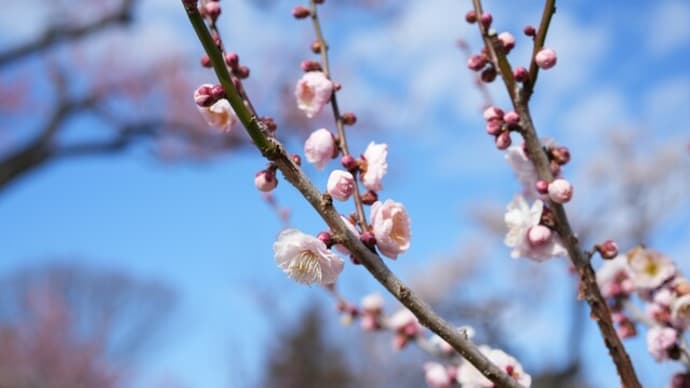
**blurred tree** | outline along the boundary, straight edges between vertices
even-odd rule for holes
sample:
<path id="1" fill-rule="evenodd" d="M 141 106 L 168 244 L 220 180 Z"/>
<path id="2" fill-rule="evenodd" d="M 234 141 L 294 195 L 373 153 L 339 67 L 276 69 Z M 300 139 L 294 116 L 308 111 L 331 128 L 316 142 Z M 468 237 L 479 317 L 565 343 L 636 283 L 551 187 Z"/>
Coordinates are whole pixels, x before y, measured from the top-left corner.
<path id="1" fill-rule="evenodd" d="M 168 319 L 173 309 L 176 298 L 172 290 L 160 283 L 140 281 L 120 272 L 87 269 L 76 265 L 55 264 L 33 269 L 19 270 L 6 276 L 0 281 L 0 387 L 16 388 L 29 387 L 57 388 L 116 387 L 126 385 L 136 360 L 147 349 Z"/>

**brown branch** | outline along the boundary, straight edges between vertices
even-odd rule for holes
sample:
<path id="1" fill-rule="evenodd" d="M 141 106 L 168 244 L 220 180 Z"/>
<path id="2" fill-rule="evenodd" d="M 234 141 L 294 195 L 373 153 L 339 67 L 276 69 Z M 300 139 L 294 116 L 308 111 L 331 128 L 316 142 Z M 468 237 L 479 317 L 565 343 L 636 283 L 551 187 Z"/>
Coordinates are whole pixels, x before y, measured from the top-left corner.
<path id="1" fill-rule="evenodd" d="M 17 46 L 0 53 L 0 67 L 22 59 L 32 54 L 46 50 L 61 42 L 65 41 L 69 42 L 78 40 L 116 25 L 124 25 L 130 22 L 132 19 L 133 6 L 134 0 L 123 0 L 121 6 L 115 11 L 87 24 L 77 26 L 63 25 L 50 27 L 37 39 Z"/>
<path id="2" fill-rule="evenodd" d="M 195 0 L 181 0 L 187 15 L 202 45 L 211 59 L 212 64 L 234 110 L 260 152 L 280 169 L 286 180 L 293 185 L 319 214 L 336 236 L 342 237 L 342 243 L 384 287 L 416 316 L 421 323 L 446 341 L 485 376 L 500 387 L 520 388 L 519 384 L 504 371 L 489 361 L 473 343 L 464 338 L 461 332 L 435 313 L 431 308 L 393 274 L 380 257 L 364 245 L 348 228 L 332 205 L 331 201 L 327 200 L 286 152 L 283 147 L 276 139 L 267 137 L 256 118 L 244 104 L 230 78 L 224 61 L 198 11 Z"/>
<path id="3" fill-rule="evenodd" d="M 591 317 L 596 321 L 605 344 L 615 365 L 623 386 L 627 388 L 636 388 L 641 386 L 629 357 L 614 327 L 606 301 L 603 297 L 597 284 L 595 274 L 588 257 L 579 245 L 578 239 L 572 230 L 564 208 L 561 204 L 549 200 L 549 206 L 553 211 L 555 222 L 555 229 L 562 241 L 580 277 L 582 291 L 591 311 Z M 521 97 L 530 95 L 523 90 L 516 90 L 516 84 L 511 73 L 502 70 L 510 68 L 504 50 L 497 49 L 493 37 L 489 35 L 487 30 L 481 23 L 477 23 L 483 38 L 489 50 L 492 62 L 501 68 L 502 78 L 509 94 L 513 105 L 520 118 L 520 133 L 523 137 L 531 160 L 535 167 L 539 179 L 549 182 L 553 180 L 547 156 L 542 147 L 532 120 L 527 100 Z M 538 38 L 535 42 L 535 48 L 543 44 L 551 15 L 555 9 L 554 0 L 546 0 L 546 5 L 544 12 L 548 14 L 542 17 L 542 24 Z M 473 0 L 476 15 L 482 15 L 481 0 Z M 530 84 L 530 92 L 534 84 Z"/>

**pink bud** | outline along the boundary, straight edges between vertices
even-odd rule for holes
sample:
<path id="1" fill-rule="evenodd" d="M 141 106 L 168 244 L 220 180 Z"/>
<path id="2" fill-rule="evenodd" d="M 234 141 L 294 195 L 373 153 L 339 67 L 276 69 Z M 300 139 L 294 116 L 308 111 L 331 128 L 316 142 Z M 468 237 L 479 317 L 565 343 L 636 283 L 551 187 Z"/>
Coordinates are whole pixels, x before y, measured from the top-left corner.
<path id="1" fill-rule="evenodd" d="M 341 165 L 347 170 L 351 172 L 358 170 L 359 166 L 359 164 L 355 158 L 350 155 L 346 155 L 341 158 Z"/>
<path id="2" fill-rule="evenodd" d="M 488 29 L 492 22 L 492 15 L 489 13 L 487 12 L 483 12 L 479 19 L 480 22 L 486 29 L 487 27 Z"/>
<path id="3" fill-rule="evenodd" d="M 347 201 L 354 191 L 354 176 L 349 172 L 341 170 L 333 170 L 329 176 L 327 184 L 327 192 L 334 198 L 341 201 Z"/>
<path id="4" fill-rule="evenodd" d="M 556 179 L 549 184 L 548 189 L 548 194 L 550 199 L 554 202 L 561 204 L 569 202 L 571 200 L 573 192 L 573 187 L 567 180 L 563 179 Z"/>
<path id="5" fill-rule="evenodd" d="M 203 10 L 205 14 L 209 16 L 211 19 L 215 21 L 221 13 L 221 7 L 219 3 L 217 2 L 207 2 L 204 6 Z"/>
<path id="6" fill-rule="evenodd" d="M 363 233 L 360 236 L 360 241 L 366 246 L 372 249 L 375 247 L 376 243 L 376 239 L 373 233 L 368 231 Z"/>
<path id="7" fill-rule="evenodd" d="M 310 16 L 311 15 L 311 11 L 307 7 L 303 6 L 297 6 L 293 8 L 292 13 L 293 17 L 297 18 L 298 19 L 302 19 Z"/>
<path id="8" fill-rule="evenodd" d="M 507 53 L 515 47 L 515 38 L 511 33 L 507 32 L 503 32 L 498 35 L 498 39 L 502 44 L 506 52 Z"/>
<path id="9" fill-rule="evenodd" d="M 274 170 L 269 168 L 264 170 L 259 171 L 255 176 L 254 182 L 257 189 L 263 192 L 269 192 L 276 188 L 278 182 L 276 178 Z"/>
<path id="10" fill-rule="evenodd" d="M 488 121 L 492 120 L 493 119 L 497 119 L 501 120 L 503 118 L 504 112 L 500 109 L 494 106 L 490 106 L 484 110 L 483 115 L 484 119 Z"/>
<path id="11" fill-rule="evenodd" d="M 307 161 L 315 164 L 318 169 L 323 169 L 330 159 L 331 159 L 336 155 L 337 149 L 334 137 L 331 132 L 324 128 L 315 131 L 305 140 L 304 150 Z"/>
<path id="12" fill-rule="evenodd" d="M 238 54 L 234 52 L 231 52 L 227 54 L 226 53 L 225 58 L 226 63 L 231 70 L 236 70 L 239 64 L 239 58 Z"/>
<path id="13" fill-rule="evenodd" d="M 549 69 L 556 65 L 557 61 L 557 57 L 555 51 L 551 49 L 547 48 L 542 48 L 535 56 L 535 61 L 538 66 L 544 70 Z"/>
<path id="14" fill-rule="evenodd" d="M 480 77 L 481 80 L 486 83 L 490 83 L 494 81 L 495 80 L 497 76 L 497 72 L 495 68 L 492 66 L 488 66 L 490 67 L 486 68 L 481 72 Z"/>
<path id="15" fill-rule="evenodd" d="M 517 113 L 513 111 L 508 111 L 510 112 L 505 113 L 503 117 L 503 120 L 507 123 L 513 125 L 518 124 L 520 118 L 518 114 Z"/>
<path id="16" fill-rule="evenodd" d="M 487 64 L 488 60 L 485 55 L 478 54 L 474 54 L 476 55 L 473 55 L 468 58 L 467 65 L 469 69 L 475 71 L 479 71 L 483 69 L 486 64 Z"/>
<path id="17" fill-rule="evenodd" d="M 471 10 L 466 13 L 465 18 L 466 21 L 471 24 L 475 23 L 477 20 L 477 16 L 475 11 L 473 10 Z"/>
<path id="18" fill-rule="evenodd" d="M 245 79 L 249 77 L 250 73 L 250 69 L 246 66 L 240 65 L 240 66 L 233 70 L 233 74 L 235 74 L 238 78 L 243 79 Z"/>
<path id="19" fill-rule="evenodd" d="M 501 133 L 501 132 L 503 128 L 503 121 L 498 119 L 492 119 L 487 122 L 486 126 L 486 130 L 489 135 L 496 136 Z"/>
<path id="20" fill-rule="evenodd" d="M 538 225 L 531 227 L 528 231 L 527 236 L 528 242 L 531 246 L 535 248 L 543 246 L 549 242 L 551 238 L 552 234 L 551 229 L 543 225 Z"/>
<path id="21" fill-rule="evenodd" d="M 363 204 L 367 205 L 371 205 L 375 203 L 378 199 L 378 195 L 375 191 L 371 190 L 369 190 L 360 196 Z"/>
<path id="22" fill-rule="evenodd" d="M 212 105 L 216 100 L 211 96 L 211 92 L 213 85 L 209 84 L 203 84 L 195 90 L 194 95 L 194 100 L 197 105 L 201 107 L 208 107 Z"/>
<path id="23" fill-rule="evenodd" d="M 225 97 L 225 93 L 223 87 L 220 85 L 214 85 L 210 90 L 210 94 L 215 100 Z"/>
<path id="24" fill-rule="evenodd" d="M 203 54 L 200 60 L 200 63 L 203 67 L 210 68 L 212 65 L 211 61 L 208 55 L 207 54 Z"/>
<path id="25" fill-rule="evenodd" d="M 301 68 L 304 72 L 315 71 L 321 71 L 322 69 L 321 65 L 318 61 L 310 60 L 305 60 L 301 62 Z"/>
<path id="26" fill-rule="evenodd" d="M 523 31 L 526 36 L 534 37 L 536 35 L 536 31 L 534 27 L 532 25 L 528 25 L 524 27 Z"/>
<path id="27" fill-rule="evenodd" d="M 619 253 L 617 244 L 612 240 L 607 240 L 602 243 L 597 245 L 596 248 L 599 253 L 603 259 L 612 259 L 618 256 L 618 252 Z"/>
<path id="28" fill-rule="evenodd" d="M 316 237 L 320 240 L 329 248 L 332 246 L 333 242 L 331 233 L 327 231 L 323 231 L 319 233 Z"/>
<path id="29" fill-rule="evenodd" d="M 570 153 L 568 148 L 563 146 L 552 149 L 550 153 L 554 161 L 556 161 L 559 165 L 563 165 L 567 164 L 570 160 Z"/>
<path id="30" fill-rule="evenodd" d="M 354 113 L 348 112 L 342 115 L 343 124 L 346 125 L 353 125 L 355 124 L 357 120 L 357 116 Z"/>
<path id="31" fill-rule="evenodd" d="M 495 138 L 495 142 L 496 146 L 499 150 L 504 150 L 508 148 L 512 143 L 511 137 L 509 132 L 502 132 Z"/>
<path id="32" fill-rule="evenodd" d="M 528 78 L 529 74 L 527 69 L 525 67 L 519 66 L 515 68 L 513 72 L 513 76 L 517 82 L 525 82 Z"/>
<path id="33" fill-rule="evenodd" d="M 543 194 L 547 194 L 548 192 L 548 182 L 544 180 L 538 180 L 535 184 L 535 188 L 538 193 Z"/>
<path id="34" fill-rule="evenodd" d="M 297 154 L 293 154 L 292 153 L 291 158 L 293 161 L 297 166 L 301 166 L 301 157 Z"/>

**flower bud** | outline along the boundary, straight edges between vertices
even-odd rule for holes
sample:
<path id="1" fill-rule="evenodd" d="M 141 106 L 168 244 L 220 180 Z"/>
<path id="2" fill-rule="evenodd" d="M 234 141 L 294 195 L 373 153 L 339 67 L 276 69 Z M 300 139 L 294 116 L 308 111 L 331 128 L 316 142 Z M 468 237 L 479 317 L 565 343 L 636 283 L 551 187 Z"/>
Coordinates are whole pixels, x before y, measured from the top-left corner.
<path id="1" fill-rule="evenodd" d="M 557 147 L 553 149 L 552 149 L 550 153 L 554 161 L 560 165 L 564 165 L 568 163 L 570 160 L 570 153 L 568 148 L 566 147 L 560 146 L 562 147 Z"/>
<path id="2" fill-rule="evenodd" d="M 513 125 L 518 124 L 520 118 L 518 114 L 517 113 L 513 111 L 509 111 L 504 114 L 503 119 L 506 123 Z"/>
<path id="3" fill-rule="evenodd" d="M 301 157 L 297 154 L 292 154 L 291 157 L 292 161 L 298 166 L 301 166 Z"/>
<path id="4" fill-rule="evenodd" d="M 547 194 L 548 192 L 548 182 L 544 180 L 538 180 L 535 184 L 535 190 L 540 194 Z"/>
<path id="5" fill-rule="evenodd" d="M 342 115 L 343 124 L 346 125 L 353 125 L 356 123 L 357 119 L 356 115 L 354 113 L 348 112 Z"/>
<path id="6" fill-rule="evenodd" d="M 341 201 L 347 201 L 354 192 L 354 176 L 349 172 L 341 170 L 333 170 L 329 176 L 327 183 L 327 192 L 334 198 Z"/>
<path id="7" fill-rule="evenodd" d="M 600 244 L 596 245 L 596 249 L 602 258 L 608 260 L 617 257 L 619 252 L 617 244 L 612 240 L 607 240 Z"/>
<path id="8" fill-rule="evenodd" d="M 246 79 L 249 77 L 250 73 L 250 69 L 246 66 L 241 65 L 234 69 L 233 74 L 235 74 L 238 78 L 242 79 Z"/>
<path id="9" fill-rule="evenodd" d="M 475 55 L 470 56 L 467 61 L 467 65 L 469 69 L 475 71 L 479 71 L 483 69 L 484 67 L 488 62 L 487 56 L 479 54 L 475 54 Z"/>
<path id="10" fill-rule="evenodd" d="M 322 69 L 321 65 L 318 61 L 310 60 L 305 60 L 301 62 L 301 68 L 304 72 L 315 71 L 321 71 Z"/>
<path id="11" fill-rule="evenodd" d="M 373 233 L 368 231 L 363 233 L 360 236 L 360 241 L 366 246 L 371 249 L 375 248 L 376 243 L 376 239 Z"/>
<path id="12" fill-rule="evenodd" d="M 496 69 L 492 66 L 490 66 L 482 71 L 480 75 L 481 80 L 486 83 L 490 83 L 494 81 L 496 79 L 497 73 Z"/>
<path id="13" fill-rule="evenodd" d="M 341 158 L 341 165 L 348 171 L 352 172 L 357 171 L 359 167 L 359 163 L 358 162 L 355 158 L 350 155 L 346 155 Z"/>
<path id="14" fill-rule="evenodd" d="M 479 21 L 484 27 L 488 29 L 492 22 L 492 16 L 491 14 L 487 12 L 483 12 L 479 19 Z"/>
<path id="15" fill-rule="evenodd" d="M 221 7 L 219 3 L 217 2 L 207 2 L 203 7 L 203 13 L 208 16 L 214 21 L 216 20 L 221 13 Z"/>
<path id="16" fill-rule="evenodd" d="M 301 19 L 309 17 L 311 15 L 311 11 L 307 7 L 303 6 L 297 6 L 293 8 L 292 13 L 293 17 L 297 19 Z"/>
<path id="17" fill-rule="evenodd" d="M 203 54 L 200 59 L 200 63 L 202 67 L 208 68 L 212 67 L 212 64 L 210 58 L 207 54 Z"/>
<path id="18" fill-rule="evenodd" d="M 307 161 L 315 164 L 318 169 L 323 169 L 330 159 L 332 159 L 334 155 L 337 155 L 337 149 L 335 139 L 332 133 L 326 129 L 322 128 L 312 132 L 305 142 L 304 150 Z"/>
<path id="19" fill-rule="evenodd" d="M 259 171 L 255 176 L 254 182 L 257 189 L 263 192 L 269 192 L 276 188 L 278 182 L 275 174 L 275 170 L 268 168 L 267 169 Z"/>
<path id="20" fill-rule="evenodd" d="M 543 225 L 537 225 L 532 227 L 528 230 L 527 237 L 529 243 L 531 247 L 536 248 L 543 246 L 549 242 L 551 238 L 552 234 L 551 229 Z"/>
<path id="21" fill-rule="evenodd" d="M 321 52 L 322 45 L 321 45 L 320 41 L 316 40 L 312 42 L 310 46 L 311 51 L 315 54 L 320 54 Z"/>
<path id="22" fill-rule="evenodd" d="M 216 101 L 211 94 L 211 91 L 214 85 L 208 84 L 203 84 L 195 90 L 194 95 L 194 100 L 198 107 L 208 107 L 212 105 Z"/>
<path id="23" fill-rule="evenodd" d="M 378 200 L 378 196 L 376 192 L 372 190 L 369 190 L 360 196 L 363 204 L 367 205 L 371 205 L 377 201 Z"/>
<path id="24" fill-rule="evenodd" d="M 569 202 L 571 200 L 573 192 L 573 187 L 567 180 L 563 179 L 556 179 L 549 184 L 548 189 L 548 193 L 549 197 L 553 202 L 561 204 Z"/>
<path id="25" fill-rule="evenodd" d="M 230 52 L 225 55 L 225 61 L 229 68 L 233 70 L 233 71 L 236 70 L 239 65 L 239 58 L 238 54 L 234 52 Z"/>
<path id="26" fill-rule="evenodd" d="M 496 136 L 495 141 L 496 147 L 500 150 L 504 150 L 508 148 L 509 148 L 512 143 L 511 137 L 509 132 L 503 132 Z"/>
<path id="27" fill-rule="evenodd" d="M 497 38 L 501 42 L 504 49 L 506 53 L 510 52 L 515 46 L 515 38 L 511 33 L 507 32 L 503 32 L 499 34 Z"/>
<path id="28" fill-rule="evenodd" d="M 489 121 L 495 119 L 501 120 L 503 118 L 504 112 L 499 108 L 495 106 L 490 106 L 484 110 L 483 114 L 484 120 Z"/>
<path id="29" fill-rule="evenodd" d="M 556 65 L 557 61 L 557 57 L 555 51 L 551 49 L 547 48 L 542 48 L 535 56 L 535 61 L 538 66 L 542 69 L 546 70 L 551 68 Z"/>
<path id="30" fill-rule="evenodd" d="M 534 27 L 532 25 L 528 25 L 524 27 L 523 31 L 526 36 L 533 37 L 536 35 L 536 31 Z"/>
<path id="31" fill-rule="evenodd" d="M 332 237 L 331 233 L 327 231 L 323 231 L 317 234 L 316 238 L 322 241 L 326 246 L 326 247 L 330 249 L 333 244 Z"/>
<path id="32" fill-rule="evenodd" d="M 473 10 L 471 10 L 466 13 L 465 18 L 466 21 L 471 24 L 475 23 L 477 20 L 477 16 L 475 11 Z"/>
<path id="33" fill-rule="evenodd" d="M 486 126 L 486 130 L 489 135 L 496 136 L 500 134 L 502 132 L 503 128 L 503 121 L 498 119 L 492 119 L 487 122 Z"/>
<path id="34" fill-rule="evenodd" d="M 514 69 L 513 74 L 514 79 L 518 82 L 524 82 L 528 79 L 529 75 L 528 71 L 525 67 L 519 66 Z"/>

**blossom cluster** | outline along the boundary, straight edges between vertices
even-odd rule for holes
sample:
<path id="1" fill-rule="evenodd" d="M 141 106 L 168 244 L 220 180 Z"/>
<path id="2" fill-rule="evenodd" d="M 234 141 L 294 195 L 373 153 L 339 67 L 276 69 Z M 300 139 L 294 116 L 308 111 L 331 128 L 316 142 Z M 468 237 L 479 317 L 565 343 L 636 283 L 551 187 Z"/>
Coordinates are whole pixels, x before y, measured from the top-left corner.
<path id="1" fill-rule="evenodd" d="M 634 337 L 637 333 L 637 324 L 641 323 L 649 327 L 646 338 L 648 350 L 655 360 L 660 361 L 671 359 L 690 365 L 690 359 L 687 354 L 687 345 L 683 336 L 685 332 L 690 326 L 690 281 L 680 273 L 673 261 L 659 252 L 639 246 L 604 263 L 596 272 L 597 281 L 603 295 L 608 301 L 619 336 L 623 338 Z M 638 304 L 644 305 L 644 311 L 639 310 Z M 637 296 L 637 301 L 633 301 L 633 296 Z"/>
<path id="2" fill-rule="evenodd" d="M 494 387 L 494 383 L 490 381 L 478 370 L 462 357 L 445 341 L 437 335 L 430 336 L 426 334 L 415 316 L 407 309 L 403 308 L 388 316 L 384 315 L 384 299 L 377 293 L 366 295 L 361 301 L 359 307 L 341 300 L 337 306 L 343 315 L 342 323 L 351 324 L 354 320 L 359 319 L 361 328 L 366 331 L 375 332 L 389 332 L 393 335 L 392 342 L 393 348 L 398 351 L 413 343 L 417 344 L 438 360 L 426 362 L 423 366 L 427 385 L 431 388 L 449 388 L 455 386 L 466 388 L 489 388 Z M 500 350 L 481 345 L 477 347 L 484 356 L 524 387 L 529 387 L 531 383 L 531 376 L 525 372 L 521 364 L 513 357 Z M 465 326 L 457 329 L 468 340 L 473 340 L 475 334 L 473 328 Z"/>

